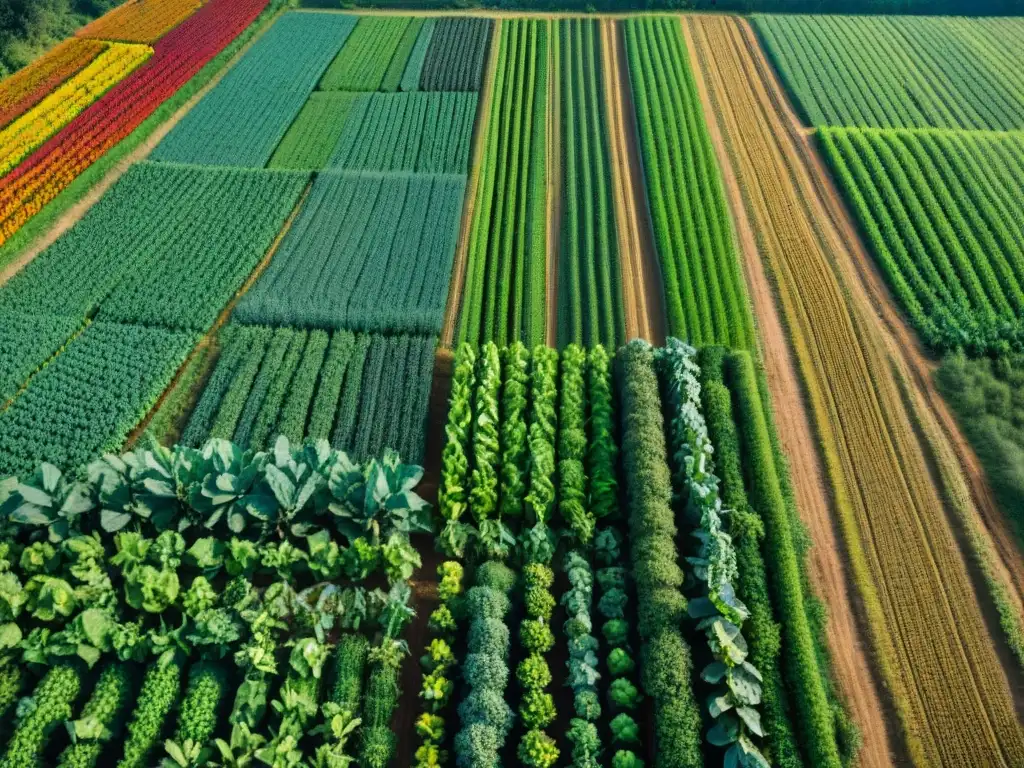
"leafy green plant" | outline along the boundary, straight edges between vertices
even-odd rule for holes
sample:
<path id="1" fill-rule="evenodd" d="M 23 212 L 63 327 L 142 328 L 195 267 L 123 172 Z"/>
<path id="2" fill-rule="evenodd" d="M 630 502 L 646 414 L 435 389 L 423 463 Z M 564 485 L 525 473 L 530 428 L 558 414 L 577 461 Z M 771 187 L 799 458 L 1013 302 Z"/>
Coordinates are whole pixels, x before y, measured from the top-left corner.
<path id="1" fill-rule="evenodd" d="M 51 733 L 61 722 L 70 718 L 81 687 L 81 672 L 72 664 L 61 664 L 51 668 L 37 685 L 31 696 L 24 699 L 18 704 L 18 723 L 0 761 L 1 768 L 16 768 L 40 764 L 47 739 Z"/>
<path id="2" fill-rule="evenodd" d="M 127 736 L 124 743 L 122 757 L 117 764 L 118 768 L 143 768 L 148 765 L 150 756 L 155 748 L 166 719 L 179 695 L 183 670 L 183 661 L 177 654 L 168 653 L 151 663 L 143 679 L 142 686 L 131 717 L 127 726 Z"/>
<path id="3" fill-rule="evenodd" d="M 134 691 L 128 665 L 114 662 L 102 671 L 90 696 L 77 719 L 65 722 L 72 743 L 62 752 L 58 762 L 59 768 L 88 768 L 97 764 L 106 743 L 120 731 L 121 722 Z"/>
<path id="4" fill-rule="evenodd" d="M 526 562 L 550 563 L 554 555 L 555 537 L 549 526 L 554 509 L 555 491 L 554 478 L 556 474 L 555 443 L 557 418 L 556 414 L 558 355 L 556 350 L 538 345 L 532 350 L 532 366 L 530 374 L 530 391 L 531 409 L 528 433 L 529 455 L 529 490 L 526 497 L 527 521 L 529 526 L 520 535 L 519 545 Z"/>
<path id="5" fill-rule="evenodd" d="M 469 457 L 472 423 L 472 400 L 475 381 L 476 355 L 469 345 L 462 343 L 456 353 L 449 407 L 448 420 L 445 427 L 445 445 L 442 451 L 441 479 L 438 494 L 440 512 L 444 525 L 438 537 L 438 547 L 446 554 L 453 557 L 463 556 L 472 531 L 462 519 L 469 507 Z"/>
<path id="6" fill-rule="evenodd" d="M 676 339 L 669 339 L 659 356 L 666 393 L 667 410 L 672 415 L 670 429 L 674 450 L 674 483 L 685 518 L 692 527 L 691 534 L 700 543 L 695 554 L 686 558 L 700 587 L 699 595 L 689 603 L 689 616 L 699 621 L 697 627 L 705 633 L 713 659 L 701 672 L 701 678 L 715 687 L 707 700 L 708 712 L 715 722 L 706 737 L 710 743 L 725 750 L 725 763 L 752 768 L 767 768 L 768 762 L 750 737 L 765 737 L 758 706 L 762 698 L 762 674 L 747 660 L 748 646 L 741 633 L 743 624 L 750 615 L 749 610 L 737 596 L 733 584 L 737 580 L 736 557 L 731 538 L 724 528 L 725 511 L 719 496 L 719 484 L 711 458 L 713 449 L 701 411 L 699 373 L 695 351 Z"/>

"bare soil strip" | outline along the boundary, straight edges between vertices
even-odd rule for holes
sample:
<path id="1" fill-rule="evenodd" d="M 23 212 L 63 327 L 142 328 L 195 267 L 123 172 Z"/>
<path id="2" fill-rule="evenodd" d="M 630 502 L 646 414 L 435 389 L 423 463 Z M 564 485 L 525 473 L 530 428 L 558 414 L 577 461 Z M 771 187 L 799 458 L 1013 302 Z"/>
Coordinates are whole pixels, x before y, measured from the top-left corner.
<path id="1" fill-rule="evenodd" d="M 614 197 L 620 258 L 622 262 L 623 291 L 626 308 L 627 338 L 643 338 L 659 346 L 665 342 L 665 318 L 663 288 L 647 200 L 624 38 L 619 21 L 605 19 L 601 21 L 602 39 L 602 61 L 607 109 Z"/>
<path id="2" fill-rule="evenodd" d="M 144 433 L 151 420 L 178 385 L 180 376 L 187 370 L 192 359 L 206 347 L 215 343 L 217 333 L 227 322 L 238 301 L 248 292 L 266 269 L 303 207 L 311 189 L 312 181 L 309 181 L 279 233 L 268 249 L 262 260 L 258 263 L 244 283 L 220 313 L 211 327 L 202 337 L 180 366 L 170 383 L 147 414 L 130 434 L 125 443 L 125 450 L 130 449 Z M 205 376 L 198 376 L 196 384 L 205 380 Z M 207 364 L 213 364 L 213 356 L 207 360 Z"/>
<path id="3" fill-rule="evenodd" d="M 458 244 L 454 261 L 440 344 L 451 348 L 455 341 L 463 295 L 473 221 L 482 167 L 485 159 L 484 153 L 493 98 L 493 86 L 498 60 L 502 21 L 498 19 L 494 23 L 484 78 L 478 104 L 469 176 L 465 192 L 464 207 Z"/>
<path id="4" fill-rule="evenodd" d="M 814 143 L 814 130 L 804 127 L 779 82 L 777 88 L 768 88 L 776 109 L 786 120 L 792 141 L 809 173 L 821 205 L 832 226 L 831 235 L 839 238 L 853 258 L 836 260 L 836 267 L 842 270 L 849 285 L 874 312 L 887 333 L 882 335 L 891 353 L 901 360 L 932 415 L 961 464 L 964 478 L 970 487 L 976 513 L 980 515 L 992 546 L 996 548 L 1004 575 L 1012 581 L 1011 589 L 1019 611 L 1024 611 L 1024 555 L 995 500 L 980 462 L 960 430 L 951 411 L 935 387 L 933 375 L 937 364 L 898 309 L 898 305 L 854 223 L 854 219 Z M 749 24 L 742 24 L 751 53 L 766 83 L 776 82 L 774 71 L 759 45 L 755 32 Z"/>
<path id="5" fill-rule="evenodd" d="M 899 715 L 892 746 L 900 758 L 922 765 L 1016 765 L 1024 763 L 1024 741 L 1007 671 L 996 648 L 1003 643 L 986 621 L 987 595 L 978 593 L 975 566 L 962 547 L 957 521 L 935 463 L 934 449 L 921 435 L 917 415 L 905 399 L 900 357 L 890 352 L 891 339 L 863 292 L 837 263 L 850 260 L 847 238 L 834 229 L 813 180 L 815 168 L 805 163 L 788 129 L 791 124 L 778 109 L 779 87 L 744 20 L 705 16 L 687 19 L 710 98 L 726 147 L 724 162 L 732 164 L 787 331 L 833 493 L 842 541 L 859 595 L 876 668 L 886 684 L 884 699 Z"/>
<path id="6" fill-rule="evenodd" d="M 72 228 L 105 193 L 134 163 L 144 160 L 160 142 L 209 91 L 213 89 L 248 51 L 275 23 L 271 20 L 241 48 L 236 53 L 205 86 L 198 91 L 172 115 L 152 132 L 137 148 L 123 158 L 79 200 L 62 214 L 47 231 L 41 234 L 26 247 L 19 256 L 0 270 L 0 287 L 45 249 L 51 245 L 65 232 Z"/>
<path id="7" fill-rule="evenodd" d="M 752 305 L 759 330 L 759 340 L 775 414 L 776 425 L 784 452 L 792 466 L 791 476 L 798 510 L 813 543 L 809 553 L 809 574 L 818 596 L 828 608 L 827 641 L 839 690 L 864 739 L 858 763 L 865 768 L 882 768 L 893 764 L 888 730 L 877 680 L 871 668 L 862 632 L 855 614 L 856 591 L 844 562 L 832 510 L 832 499 L 792 355 L 761 256 L 751 220 L 744 205 L 741 188 L 724 143 L 718 121 L 709 118 L 707 124 L 719 163 L 736 231 Z M 682 24 L 704 113 L 710 117 L 715 114 L 688 25 Z"/>
<path id="8" fill-rule="evenodd" d="M 557 347 L 558 329 L 558 264 L 560 249 L 562 217 L 561 112 L 561 83 L 560 60 L 555 54 L 559 32 L 557 18 L 548 22 L 550 26 L 548 54 L 548 100 L 546 134 L 547 152 L 546 156 L 547 186 L 547 321 L 546 338 L 548 346 Z"/>

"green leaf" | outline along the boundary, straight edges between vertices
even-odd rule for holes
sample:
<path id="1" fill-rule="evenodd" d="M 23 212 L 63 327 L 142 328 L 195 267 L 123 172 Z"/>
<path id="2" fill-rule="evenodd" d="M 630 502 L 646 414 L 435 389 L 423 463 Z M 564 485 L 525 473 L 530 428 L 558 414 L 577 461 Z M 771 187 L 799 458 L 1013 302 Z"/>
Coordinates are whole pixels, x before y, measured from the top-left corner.
<path id="1" fill-rule="evenodd" d="M 709 598 L 705 597 L 699 597 L 688 601 L 688 612 L 690 617 L 694 619 L 701 619 L 719 615 L 719 611 Z"/>
<path id="2" fill-rule="evenodd" d="M 739 737 L 740 732 L 739 727 L 739 721 L 733 713 L 727 712 L 717 720 L 713 727 L 708 731 L 707 738 L 708 742 L 715 746 L 721 747 L 725 747 L 736 742 Z"/>
<path id="3" fill-rule="evenodd" d="M 722 662 L 715 661 L 707 665 L 704 669 L 701 674 L 702 679 L 711 684 L 717 684 L 724 678 L 729 668 Z"/>
<path id="4" fill-rule="evenodd" d="M 707 704 L 708 710 L 712 717 L 717 719 L 725 712 L 733 708 L 733 704 L 727 691 L 718 691 L 709 695 L 707 699 Z"/>
<path id="5" fill-rule="evenodd" d="M 15 622 L 8 622 L 0 625 L 0 650 L 16 647 L 21 641 L 23 635 L 21 630 Z"/>
<path id="6" fill-rule="evenodd" d="M 764 736 L 759 712 L 751 707 L 745 706 L 740 706 L 735 709 L 737 714 L 747 727 L 749 731 L 755 735 L 762 737 Z"/>
<path id="7" fill-rule="evenodd" d="M 108 509 L 101 510 L 100 521 L 101 527 L 108 532 L 116 532 L 122 529 L 130 522 L 132 517 L 130 513 L 118 512 Z"/>

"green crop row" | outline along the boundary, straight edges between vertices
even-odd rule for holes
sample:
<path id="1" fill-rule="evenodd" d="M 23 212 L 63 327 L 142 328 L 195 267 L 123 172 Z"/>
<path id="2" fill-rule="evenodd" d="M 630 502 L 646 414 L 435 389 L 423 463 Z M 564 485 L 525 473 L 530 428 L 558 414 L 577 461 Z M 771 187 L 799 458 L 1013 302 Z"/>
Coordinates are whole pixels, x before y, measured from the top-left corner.
<path id="1" fill-rule="evenodd" d="M 441 330 L 449 288 L 466 178 L 461 175 L 394 174 L 337 172 L 320 172 L 306 201 L 273 261 L 235 308 L 234 319 L 246 323 L 397 333 L 408 332 L 437 334 Z"/>
<path id="2" fill-rule="evenodd" d="M 320 80 L 320 89 L 327 91 L 376 91 L 382 88 L 391 63 L 402 44 L 406 30 L 412 21 L 410 17 L 366 16 L 359 18 L 351 34 Z"/>
<path id="3" fill-rule="evenodd" d="M 679 24 L 667 18 L 627 19 L 624 28 L 648 198 L 664 286 L 669 333 L 696 346 L 714 344 L 748 349 L 754 345 L 753 321 L 746 295 L 720 174 Z"/>
<path id="4" fill-rule="evenodd" d="M 318 170 L 326 166 L 345 128 L 347 118 L 358 98 L 358 94 L 343 92 L 313 92 L 278 145 L 268 163 L 268 168 L 303 170 Z"/>
<path id="5" fill-rule="evenodd" d="M 428 402 L 433 373 L 435 341 L 432 337 L 359 335 L 340 330 L 329 337 L 325 331 L 230 325 L 221 334 L 221 353 L 182 435 L 183 444 L 199 445 L 209 437 L 220 437 L 253 447 L 266 447 L 273 435 L 282 434 L 298 442 L 304 437 L 326 439 L 357 456 L 376 455 L 388 446 L 417 461 L 423 456 Z"/>
<path id="6" fill-rule="evenodd" d="M 482 84 L 483 72 L 493 28 L 493 20 L 484 18 L 467 18 L 445 17 L 438 20 L 431 36 L 420 80 L 420 89 L 426 91 L 480 91 Z"/>
<path id="7" fill-rule="evenodd" d="M 475 345 L 491 341 L 503 346 L 517 340 L 531 346 L 545 342 L 546 308 L 546 120 L 548 79 L 547 74 L 549 22 L 537 20 L 509 20 L 503 23 L 488 126 L 485 135 L 467 256 L 467 274 L 459 326 L 459 340 Z"/>
<path id="8" fill-rule="evenodd" d="M 429 173 L 453 173 L 464 174 L 468 172 L 473 128 L 478 99 L 477 93 L 398 93 L 361 95 L 357 97 L 343 131 L 327 164 L 329 168 L 339 170 L 402 171 Z"/>
<path id="9" fill-rule="evenodd" d="M 410 57 L 426 20 L 422 17 L 413 17 L 406 28 L 396 48 L 380 85 L 380 90 L 387 92 L 393 92 L 398 91 Z"/>
<path id="10" fill-rule="evenodd" d="M 939 350 L 963 348 L 974 354 L 1024 349 L 1024 262 L 1022 217 L 1024 205 L 1016 191 L 1018 174 L 1024 171 L 1024 143 L 1017 135 L 959 134 L 950 132 L 822 129 L 819 134 L 825 155 L 894 294 L 926 343 Z"/>
<path id="11" fill-rule="evenodd" d="M 633 341 L 619 352 L 617 364 L 622 414 L 622 457 L 627 499 L 629 543 L 638 604 L 638 630 L 641 641 L 641 682 L 645 693 L 651 698 L 658 765 L 667 768 L 686 768 L 704 763 L 701 751 L 701 716 L 693 695 L 691 652 L 679 629 L 687 611 L 687 602 L 682 593 L 683 574 L 678 564 L 675 517 L 671 507 L 672 485 L 653 351 L 645 342 Z"/>
<path id="12" fill-rule="evenodd" d="M 427 18 L 420 29 L 414 46 L 409 56 L 400 81 L 399 91 L 412 92 L 419 90 L 422 72 L 437 21 L 433 18 Z"/>
<path id="13" fill-rule="evenodd" d="M 609 140 L 603 86 L 604 73 L 601 58 L 598 20 L 560 20 L 554 48 L 555 70 L 561 73 L 561 128 L 564 177 L 562 186 L 563 202 L 562 242 L 559 254 L 558 295 L 558 337 L 560 345 L 570 344 L 617 346 L 625 340 L 625 327 L 621 267 L 617 244 L 615 211 L 612 199 L 612 176 L 608 147 Z"/>
<path id="14" fill-rule="evenodd" d="M 294 207 L 308 180 L 305 173 L 137 163 L 94 205 L 80 221 L 0 289 L 0 309 L 6 312 L 59 315 L 82 318 L 98 309 L 101 319 L 199 331 L 208 328 L 264 256 Z"/>
<path id="15" fill-rule="evenodd" d="M 1024 44 L 1021 28 L 1000 19 L 928 18 L 888 16 L 819 16 L 755 15 L 753 21 L 771 59 L 809 125 L 896 128 L 927 127 L 1005 130 L 1024 129 L 1024 103 L 1020 98 L 1024 80 L 1012 54 Z M 890 51 L 892 55 L 878 56 L 878 50 Z"/>

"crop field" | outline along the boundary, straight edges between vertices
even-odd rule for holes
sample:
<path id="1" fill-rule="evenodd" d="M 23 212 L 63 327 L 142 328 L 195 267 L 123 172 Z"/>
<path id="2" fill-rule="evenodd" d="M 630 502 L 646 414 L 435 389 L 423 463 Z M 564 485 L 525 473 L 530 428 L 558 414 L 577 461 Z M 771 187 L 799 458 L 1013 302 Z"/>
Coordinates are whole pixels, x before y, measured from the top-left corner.
<path id="1" fill-rule="evenodd" d="M 308 438 L 329 440 L 333 447 L 359 457 L 378 456 L 385 447 L 394 448 L 411 461 L 423 461 L 426 405 L 433 371 L 435 339 L 427 337 L 354 334 L 350 331 L 303 330 L 289 327 L 250 326 L 231 324 L 220 335 L 220 356 L 182 436 L 182 443 L 199 447 L 210 438 L 223 438 L 245 447 L 269 449 L 271 437 L 281 433 L 297 444 Z"/>
<path id="2" fill-rule="evenodd" d="M 780 312 L 793 333 L 796 363 L 807 389 L 812 419 L 817 427 L 856 586 L 865 600 L 873 652 L 893 694 L 911 761 L 923 765 L 980 762 L 1011 766 L 1024 755 L 1007 681 L 979 611 L 979 600 L 939 495 L 945 491 L 931 483 L 925 457 L 931 448 L 915 430 L 915 416 L 900 395 L 901 385 L 877 326 L 870 331 L 873 314 L 863 294 L 849 295 L 850 277 L 837 266 L 837 258 L 851 259 L 840 238 L 819 227 L 828 220 L 798 149 L 763 80 L 764 72 L 748 44 L 751 32 L 736 20 L 703 18 L 688 24 L 733 169 L 740 180 L 746 214 L 768 248 L 764 253 L 765 269 L 778 287 Z M 799 176 L 789 169 L 804 168 Z"/>
<path id="3" fill-rule="evenodd" d="M 117 7 L 95 21 L 83 27 L 76 33 L 78 37 L 144 43 L 152 43 L 177 26 L 203 5 L 202 0 L 138 0 Z"/>
<path id="4" fill-rule="evenodd" d="M 442 323 L 455 244 L 458 218 L 464 190 L 464 177 L 456 175 L 322 172 L 313 184 L 311 194 L 269 268 L 238 305 L 235 317 L 250 324 L 281 324 L 328 329 L 438 333 Z"/>
<path id="5" fill-rule="evenodd" d="M 141 163 L 133 167 L 105 197 L 73 228 L 0 289 L 0 304 L 6 312 L 61 314 L 82 319 L 98 311 L 105 319 L 205 331 L 262 257 L 294 207 L 308 180 L 303 173 Z"/>
<path id="6" fill-rule="evenodd" d="M 541 20 L 512 20 L 505 23 L 498 53 L 498 67 L 492 90 L 494 102 L 482 149 L 483 155 L 467 257 L 466 299 L 462 304 L 459 339 L 475 345 L 485 341 L 506 344 L 516 340 L 532 345 L 545 341 L 546 307 L 546 130 L 549 42 L 552 24 Z"/>
<path id="7" fill-rule="evenodd" d="M 754 339 L 753 330 L 719 173 L 703 117 L 703 113 L 677 25 L 667 19 L 636 19 L 625 22 L 626 41 L 642 148 L 647 190 L 665 287 L 669 332 L 694 344 L 718 344 L 746 349 Z"/>
<path id="8" fill-rule="evenodd" d="M 252 23 L 266 6 L 267 0 L 209 0 L 205 5 L 155 43 L 153 56 L 141 67 L 108 91 L 61 131 L 0 180 L 0 246 L 72 183 L 80 174 L 120 141 L 127 137 Z"/>
<path id="9" fill-rule="evenodd" d="M 809 125 L 894 128 L 929 127 L 957 129 L 1021 130 L 1024 126 L 1024 77 L 1014 59 L 1024 43 L 1024 28 L 1015 20 L 933 18 L 756 15 L 753 22 L 801 114 Z M 885 46 L 893 56 L 876 56 L 879 46 Z"/>
<path id="10" fill-rule="evenodd" d="M 304 13 L 285 17 L 258 41 L 211 93 L 176 126 L 152 153 L 151 158 L 158 161 L 216 165 L 264 167 L 278 144 L 300 111 L 332 59 L 345 44 L 355 25 L 352 18 L 331 15 L 325 22 Z"/>
<path id="11" fill-rule="evenodd" d="M 940 350 L 962 348 L 983 352 L 1024 348 L 1024 247 L 1021 200 L 1012 190 L 1024 167 L 1024 142 L 1014 134 L 823 129 L 820 136 L 825 155 L 895 295 L 926 343 Z"/>
<path id="12" fill-rule="evenodd" d="M 473 125 L 477 110 L 477 97 L 475 93 L 452 92 L 377 94 L 357 98 L 351 109 L 351 116 L 328 161 L 327 167 L 333 169 L 466 174 L 468 170 Z"/>
<path id="13" fill-rule="evenodd" d="M 1014 64 L 1024 33 L 1020 20 L 890 16 L 605 14 L 314 8 L 327 0 L 129 0 L 0 84 L 0 767 L 495 768 L 852 768 L 1024 766 L 1017 691 L 1024 677 L 1022 355 L 1024 351 L 1024 76 Z"/>

